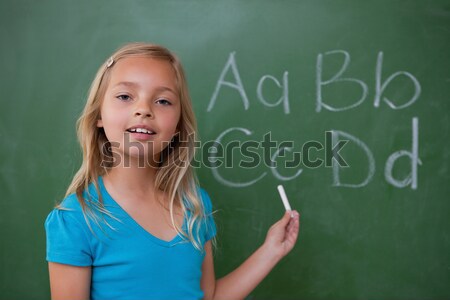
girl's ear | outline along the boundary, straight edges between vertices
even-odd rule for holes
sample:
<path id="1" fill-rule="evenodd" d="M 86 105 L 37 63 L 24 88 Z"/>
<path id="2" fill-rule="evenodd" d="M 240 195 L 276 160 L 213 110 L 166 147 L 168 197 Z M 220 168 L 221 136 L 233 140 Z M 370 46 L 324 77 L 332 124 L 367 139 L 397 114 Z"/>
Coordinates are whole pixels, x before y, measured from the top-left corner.
<path id="1" fill-rule="evenodd" d="M 97 122 L 97 127 L 102 128 L 103 126 L 102 119 L 98 119 Z"/>

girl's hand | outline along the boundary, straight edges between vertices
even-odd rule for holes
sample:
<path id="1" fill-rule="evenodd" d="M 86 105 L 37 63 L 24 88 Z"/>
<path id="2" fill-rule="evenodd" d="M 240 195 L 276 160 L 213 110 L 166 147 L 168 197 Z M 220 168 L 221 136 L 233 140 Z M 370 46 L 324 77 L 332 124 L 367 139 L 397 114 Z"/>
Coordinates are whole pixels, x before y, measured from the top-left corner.
<path id="1" fill-rule="evenodd" d="M 299 231 L 299 220 L 300 216 L 298 212 L 294 210 L 294 211 L 287 211 L 282 218 L 277 222 L 271 226 L 268 232 L 263 246 L 266 248 L 272 253 L 279 259 L 280 259 L 289 253 L 293 248 L 297 240 L 298 235 Z M 291 213 L 295 216 L 291 219 Z"/>

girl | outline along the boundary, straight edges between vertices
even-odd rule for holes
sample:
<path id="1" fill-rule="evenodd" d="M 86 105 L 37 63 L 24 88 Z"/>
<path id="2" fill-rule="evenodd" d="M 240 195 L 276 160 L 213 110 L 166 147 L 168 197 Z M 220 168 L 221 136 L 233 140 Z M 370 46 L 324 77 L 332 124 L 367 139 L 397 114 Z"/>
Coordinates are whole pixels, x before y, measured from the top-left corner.
<path id="1" fill-rule="evenodd" d="M 47 235 L 47 251 L 52 299 L 244 299 L 282 258 L 294 247 L 299 232 L 299 214 L 295 211 L 286 213 L 283 218 L 271 227 L 262 246 L 258 249 L 238 268 L 223 278 L 215 280 L 212 246 L 216 232 L 210 199 L 207 193 L 198 187 L 197 180 L 189 162 L 193 159 L 196 123 L 182 67 L 178 59 L 168 50 L 160 46 L 142 43 L 132 43 L 121 48 L 99 69 L 91 86 L 86 106 L 78 122 L 78 135 L 83 151 L 83 162 L 67 191 L 66 197 L 48 216 L 45 224 Z"/>

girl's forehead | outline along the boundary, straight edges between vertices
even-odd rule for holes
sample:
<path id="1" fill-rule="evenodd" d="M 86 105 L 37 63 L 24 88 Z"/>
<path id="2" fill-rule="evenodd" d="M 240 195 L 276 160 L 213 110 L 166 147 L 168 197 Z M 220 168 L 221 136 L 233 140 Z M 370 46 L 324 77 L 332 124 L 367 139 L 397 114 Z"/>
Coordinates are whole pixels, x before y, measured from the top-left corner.
<path id="1" fill-rule="evenodd" d="M 142 84 L 144 85 L 149 84 L 153 85 L 157 84 L 171 87 L 172 88 L 176 88 L 176 73 L 171 63 L 165 60 L 152 58 L 148 57 L 139 56 L 135 57 L 127 57 L 119 59 L 113 66 L 111 70 L 110 86 L 114 86 L 121 82 L 127 82 L 134 83 L 137 85 Z"/>

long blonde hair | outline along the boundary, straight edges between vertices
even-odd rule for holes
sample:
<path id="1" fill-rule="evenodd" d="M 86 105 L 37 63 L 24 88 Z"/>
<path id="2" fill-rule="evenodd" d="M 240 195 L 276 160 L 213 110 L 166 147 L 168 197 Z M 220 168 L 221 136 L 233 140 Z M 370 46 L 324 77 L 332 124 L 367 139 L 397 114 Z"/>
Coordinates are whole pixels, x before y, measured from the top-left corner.
<path id="1" fill-rule="evenodd" d="M 99 69 L 91 85 L 84 110 L 77 122 L 77 134 L 83 153 L 83 161 L 66 192 L 66 196 L 75 193 L 82 209 L 89 226 L 89 218 L 99 225 L 100 220 L 105 221 L 104 214 L 116 219 L 104 206 L 99 188 L 98 177 L 104 175 L 112 165 L 108 162 L 112 156 L 111 149 L 103 128 L 99 128 L 95 125 L 100 117 L 100 109 L 111 75 L 111 71 L 118 60 L 128 57 L 146 57 L 169 62 L 176 74 L 176 86 L 178 90 L 181 106 L 181 113 L 178 127 L 179 133 L 170 145 L 172 151 L 165 151 L 155 179 L 155 187 L 168 194 L 170 215 L 172 223 L 177 233 L 186 238 L 199 250 L 203 250 L 199 235 L 200 223 L 206 221 L 203 205 L 199 195 L 197 177 L 190 163 L 194 157 L 197 126 L 182 65 L 178 58 L 166 48 L 158 45 L 146 43 L 130 43 L 118 49 Z M 174 204 L 181 205 L 183 217 L 187 217 L 187 233 L 174 221 Z M 92 183 L 95 187 L 98 197 L 98 202 L 91 201 L 88 186 Z M 84 191 L 88 192 L 87 199 L 83 195 Z M 99 218 L 96 211 L 101 213 Z"/>

